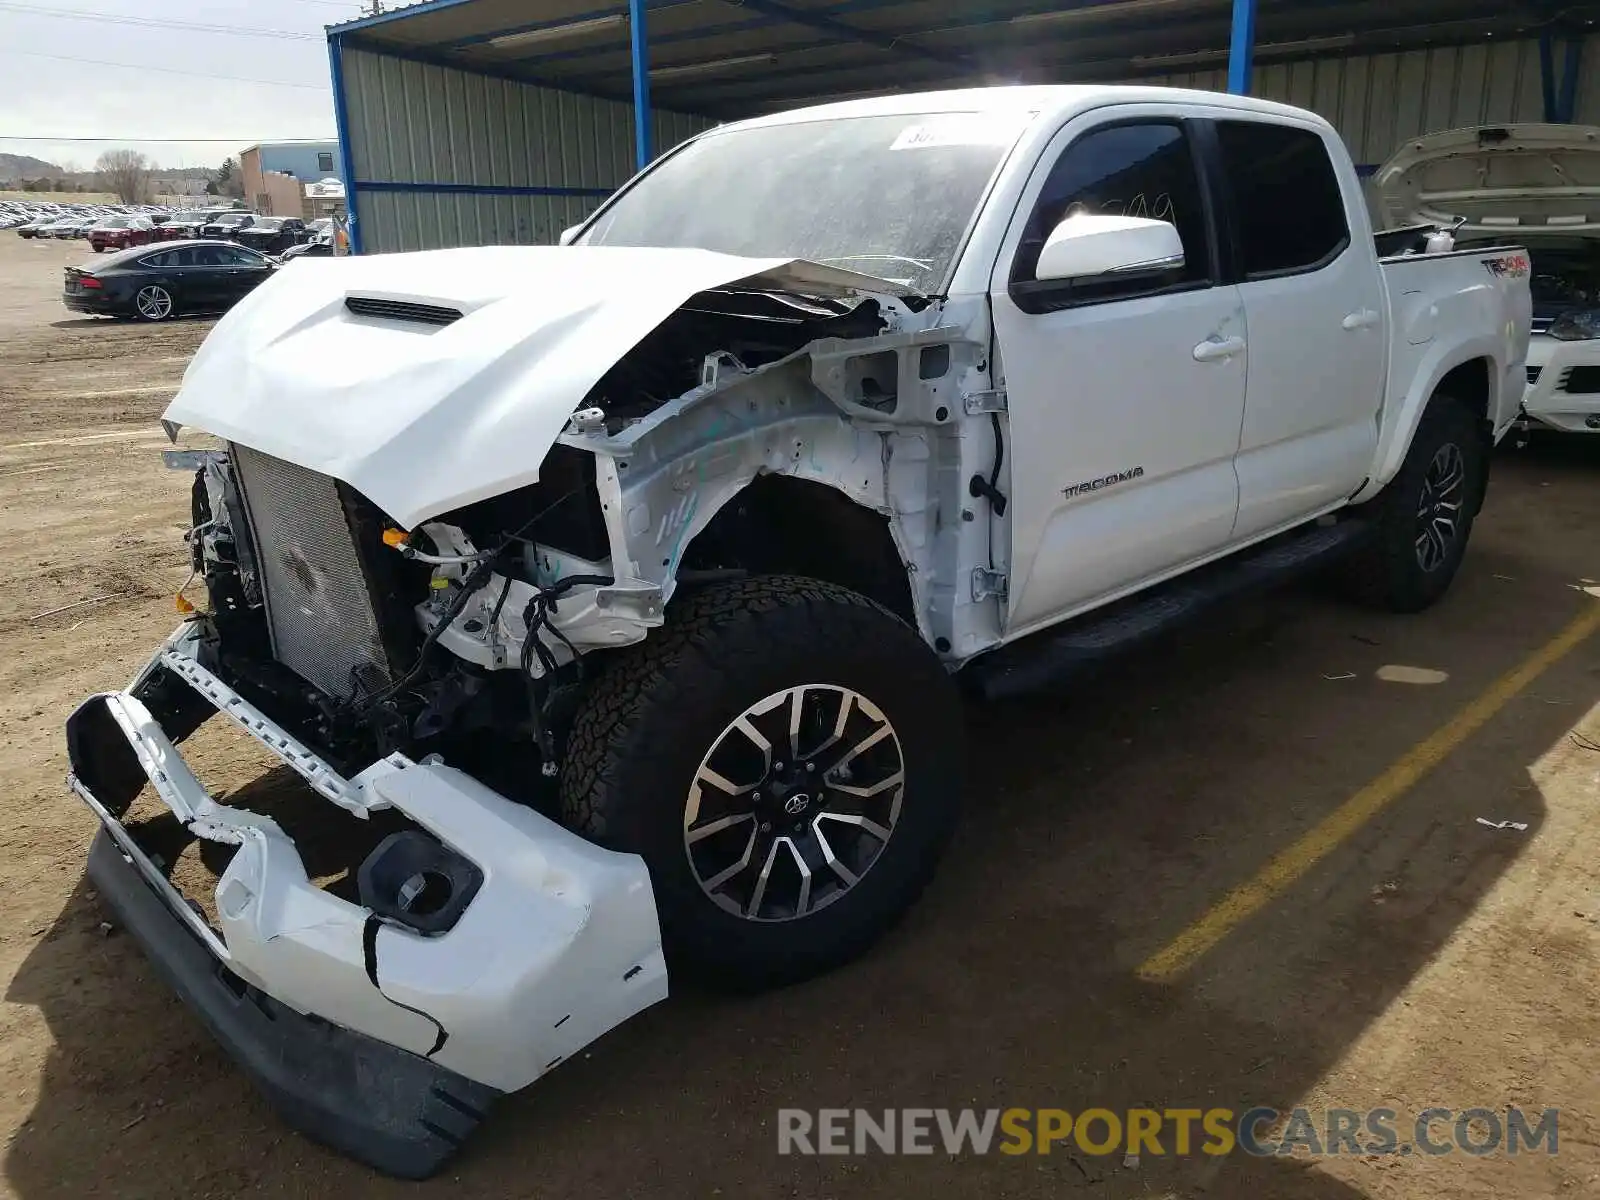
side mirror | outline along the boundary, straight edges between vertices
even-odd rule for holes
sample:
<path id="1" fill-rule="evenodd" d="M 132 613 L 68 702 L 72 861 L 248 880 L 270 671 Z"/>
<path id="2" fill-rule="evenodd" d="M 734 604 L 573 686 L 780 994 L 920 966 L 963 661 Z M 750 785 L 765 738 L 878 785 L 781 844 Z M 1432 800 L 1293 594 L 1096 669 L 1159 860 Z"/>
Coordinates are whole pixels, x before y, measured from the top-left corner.
<path id="1" fill-rule="evenodd" d="M 558 239 L 558 245 L 563 246 L 570 245 L 582 227 L 582 223 L 569 227 L 563 230 Z"/>
<path id="2" fill-rule="evenodd" d="M 1060 281 L 1112 276 L 1155 274 L 1181 268 L 1185 263 L 1184 249 L 1177 228 L 1167 221 L 1105 214 L 1077 214 L 1062 221 L 1050 234 L 1037 260 L 1036 279 L 1040 281 Z"/>

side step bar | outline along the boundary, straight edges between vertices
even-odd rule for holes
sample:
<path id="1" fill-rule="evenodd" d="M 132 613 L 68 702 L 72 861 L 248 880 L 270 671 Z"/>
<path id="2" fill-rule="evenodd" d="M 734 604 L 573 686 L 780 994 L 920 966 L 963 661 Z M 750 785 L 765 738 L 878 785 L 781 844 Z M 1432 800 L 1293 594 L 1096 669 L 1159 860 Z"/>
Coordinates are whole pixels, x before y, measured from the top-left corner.
<path id="1" fill-rule="evenodd" d="M 978 658 L 958 676 L 963 685 L 984 700 L 1004 699 L 1055 686 L 1141 642 L 1193 619 L 1217 604 L 1245 592 L 1277 586 L 1308 573 L 1355 549 L 1372 532 L 1369 522 L 1351 518 L 1332 525 L 1311 525 L 1189 573 L 1160 586 Z"/>

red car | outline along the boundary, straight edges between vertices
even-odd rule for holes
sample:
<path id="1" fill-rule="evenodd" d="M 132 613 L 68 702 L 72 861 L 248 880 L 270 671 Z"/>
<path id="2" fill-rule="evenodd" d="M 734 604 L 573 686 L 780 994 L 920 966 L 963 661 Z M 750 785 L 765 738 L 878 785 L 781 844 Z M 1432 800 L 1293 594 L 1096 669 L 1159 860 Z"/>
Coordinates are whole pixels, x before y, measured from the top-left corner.
<path id="1" fill-rule="evenodd" d="M 147 215 L 109 217 L 93 226 L 89 231 L 88 236 L 92 249 L 97 253 L 109 250 L 119 250 L 150 243 L 157 239 L 156 227 Z"/>

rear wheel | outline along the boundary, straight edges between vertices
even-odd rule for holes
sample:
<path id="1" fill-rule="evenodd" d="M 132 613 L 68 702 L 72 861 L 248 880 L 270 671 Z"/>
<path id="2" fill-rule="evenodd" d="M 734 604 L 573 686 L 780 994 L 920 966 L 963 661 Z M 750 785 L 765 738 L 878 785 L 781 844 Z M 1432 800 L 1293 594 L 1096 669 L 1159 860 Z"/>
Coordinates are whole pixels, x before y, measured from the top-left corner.
<path id="1" fill-rule="evenodd" d="M 1375 525 L 1375 538 L 1346 564 L 1348 589 L 1360 601 L 1392 611 L 1413 612 L 1428 608 L 1446 592 L 1460 566 L 1487 481 L 1488 452 L 1478 421 L 1462 402 L 1437 394 L 1422 418 L 1400 471 L 1377 498 L 1367 505 Z"/>
<path id="2" fill-rule="evenodd" d="M 135 299 L 135 308 L 141 318 L 150 321 L 162 321 L 171 316 L 174 310 L 174 301 L 172 295 L 161 285 L 147 285 L 139 289 Z"/>
<path id="3" fill-rule="evenodd" d="M 872 601 L 836 586 L 801 577 L 767 576 L 712 588 L 686 599 L 664 629 L 617 661 L 592 688 L 572 726 L 562 781 L 562 810 L 569 825 L 606 846 L 640 854 L 649 867 L 665 944 L 674 964 L 738 988 L 770 986 L 820 973 L 861 953 L 909 907 L 927 883 L 956 819 L 961 783 L 961 715 L 950 677 L 913 629 Z"/>

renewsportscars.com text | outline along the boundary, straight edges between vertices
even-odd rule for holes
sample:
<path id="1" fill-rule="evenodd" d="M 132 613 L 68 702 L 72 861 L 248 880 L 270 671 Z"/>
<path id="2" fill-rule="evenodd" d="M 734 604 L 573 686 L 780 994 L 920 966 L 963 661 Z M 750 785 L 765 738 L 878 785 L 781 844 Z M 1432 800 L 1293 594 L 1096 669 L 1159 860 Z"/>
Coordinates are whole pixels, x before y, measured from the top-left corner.
<path id="1" fill-rule="evenodd" d="M 959 1109 L 779 1109 L 778 1152 L 784 1155 L 988 1155 L 1050 1154 L 1056 1148 L 1094 1155 L 1180 1156 L 1245 1154 L 1257 1156 L 1368 1154 L 1425 1155 L 1558 1154 L 1559 1109 L 1528 1113 L 1516 1107 L 1452 1109 L 1432 1106 L 1409 1114 L 1388 1108 L 1311 1110 L 1299 1107 L 1287 1112 L 1263 1106 L 1251 1108 L 1088 1109 L 1076 1113 L 1057 1108 Z"/>

